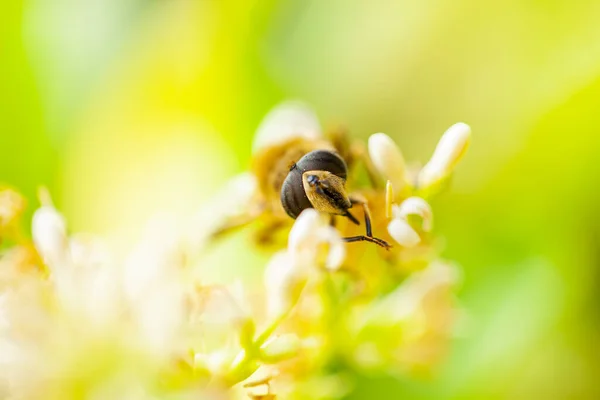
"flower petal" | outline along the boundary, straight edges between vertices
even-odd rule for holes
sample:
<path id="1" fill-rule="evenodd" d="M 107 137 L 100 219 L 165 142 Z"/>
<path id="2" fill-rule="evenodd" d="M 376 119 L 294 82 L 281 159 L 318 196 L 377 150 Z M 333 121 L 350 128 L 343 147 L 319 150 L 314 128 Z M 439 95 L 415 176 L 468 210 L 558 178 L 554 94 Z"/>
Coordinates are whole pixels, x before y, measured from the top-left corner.
<path id="1" fill-rule="evenodd" d="M 265 147 L 279 144 L 284 141 L 291 138 L 295 138 L 318 139 L 322 137 L 321 128 L 318 119 L 314 111 L 304 103 L 296 101 L 289 101 L 280 104 L 271 110 L 264 118 L 259 126 L 255 135 L 253 146 L 253 152 L 255 153 Z"/>
<path id="2" fill-rule="evenodd" d="M 417 245 L 421 240 L 417 232 L 409 225 L 407 221 L 401 218 L 396 218 L 391 221 L 388 225 L 388 231 L 392 238 L 401 245 L 405 247 L 413 247 Z"/>
<path id="3" fill-rule="evenodd" d="M 420 188 L 428 187 L 436 183 L 450 174 L 455 166 L 461 159 L 469 145 L 471 136 L 471 129 L 467 124 L 460 122 L 450 127 L 442 136 L 430 160 L 419 173 L 418 182 Z"/>
<path id="4" fill-rule="evenodd" d="M 286 313 L 293 305 L 298 298 L 307 279 L 307 274 L 303 266 L 299 264 L 297 257 L 292 253 L 286 251 L 282 251 L 274 255 L 265 270 L 264 282 L 267 298 L 267 311 L 269 315 L 274 318 Z"/>
<path id="5" fill-rule="evenodd" d="M 433 224 L 433 214 L 430 205 L 424 199 L 414 196 L 406 199 L 398 206 L 393 206 L 393 214 L 394 218 L 401 218 L 406 220 L 411 215 L 415 215 L 421 217 L 423 221 L 422 229 L 427 232 L 431 231 Z"/>
<path id="6" fill-rule="evenodd" d="M 303 211 L 296 220 L 288 236 L 288 248 L 290 252 L 299 252 L 303 247 L 310 246 L 310 243 L 315 241 L 317 235 L 320 228 L 327 225 L 320 213 L 313 209 L 310 208 Z"/>
<path id="7" fill-rule="evenodd" d="M 60 213 L 52 206 L 48 205 L 44 205 L 36 210 L 33 216 L 32 223 L 32 235 L 35 246 L 43 259 L 49 266 L 54 267 L 65 262 L 68 252 L 66 228 L 66 222 Z"/>
<path id="8" fill-rule="evenodd" d="M 383 133 L 377 133 L 370 136 L 368 143 L 368 148 L 370 157 L 373 164 L 378 171 L 383 177 L 391 182 L 394 192 L 400 193 L 406 184 L 405 170 L 406 168 L 403 156 L 399 148 L 393 140 L 387 135 Z"/>

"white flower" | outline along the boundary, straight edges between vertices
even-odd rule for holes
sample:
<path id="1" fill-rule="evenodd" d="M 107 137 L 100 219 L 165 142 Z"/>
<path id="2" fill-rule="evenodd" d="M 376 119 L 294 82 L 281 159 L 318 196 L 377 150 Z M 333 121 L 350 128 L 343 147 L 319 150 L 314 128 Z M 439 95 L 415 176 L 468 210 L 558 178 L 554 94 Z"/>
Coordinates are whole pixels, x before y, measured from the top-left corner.
<path id="1" fill-rule="evenodd" d="M 341 238 L 338 231 L 329 225 L 327 217 L 313 209 L 305 209 L 297 219 L 290 232 L 288 239 L 288 250 L 302 257 L 306 263 L 319 264 L 324 250 L 325 254 L 325 266 L 327 269 L 334 270 L 340 267 L 344 260 L 345 256 L 345 244 Z"/>
<path id="2" fill-rule="evenodd" d="M 313 209 L 306 209 L 299 216 L 291 229 L 288 240 L 288 249 L 275 254 L 272 258 L 265 271 L 265 285 L 267 292 L 267 302 L 270 315 L 275 316 L 288 311 L 298 298 L 312 271 L 321 265 L 330 270 L 334 270 L 340 267 L 344 260 L 346 252 L 344 243 L 337 230 L 330 226 L 326 217 L 322 214 Z"/>
<path id="3" fill-rule="evenodd" d="M 300 261 L 296 254 L 286 251 L 281 251 L 273 256 L 265 269 L 264 280 L 267 302 L 267 312 L 270 317 L 276 318 L 288 312 L 297 300 L 308 279 L 308 271 L 305 266 L 300 264 Z"/>
<path id="4" fill-rule="evenodd" d="M 428 187 L 436 183 L 450 174 L 456 165 L 461 159 L 469 145 L 471 136 L 471 129 L 467 124 L 460 122 L 451 126 L 442 136 L 429 162 L 421 170 L 418 177 L 418 183 L 419 187 Z"/>
<path id="5" fill-rule="evenodd" d="M 400 218 L 407 219 L 411 216 L 419 216 L 422 220 L 422 227 L 423 231 L 427 232 L 431 231 L 433 224 L 433 214 L 430 205 L 424 199 L 414 196 L 406 199 L 398 206 L 394 206 L 392 209 L 393 218 Z"/>
<path id="6" fill-rule="evenodd" d="M 174 220 L 169 215 L 159 215 L 149 222 L 143 237 L 133 251 L 126 260 L 123 272 L 123 288 L 127 299 L 134 311 L 132 316 L 141 329 L 140 333 L 150 347 L 161 353 L 173 343 L 179 327 L 184 317 L 182 305 L 184 301 L 183 260 L 180 247 L 179 236 Z"/>
<path id="7" fill-rule="evenodd" d="M 66 222 L 60 213 L 51 205 L 43 205 L 35 211 L 32 221 L 32 235 L 35 246 L 45 263 L 52 267 L 55 267 L 66 262 L 68 254 L 67 245 Z"/>
<path id="8" fill-rule="evenodd" d="M 396 218 L 391 221 L 388 225 L 388 232 L 396 242 L 400 244 L 405 247 L 413 247 L 420 243 L 421 239 L 419 235 L 409 223 L 405 219 L 401 218 Z"/>
<path id="9" fill-rule="evenodd" d="M 433 224 L 433 214 L 430 206 L 424 199 L 414 196 L 406 199 L 399 205 L 392 205 L 392 213 L 393 219 L 388 225 L 388 232 L 398 243 L 405 247 L 413 247 L 421 242 L 421 238 L 417 229 L 422 229 L 422 231 L 427 232 L 431 231 Z M 420 227 L 415 227 L 412 217 L 416 217 L 420 218 L 422 222 Z"/>
<path id="10" fill-rule="evenodd" d="M 318 139 L 322 137 L 321 128 L 317 117 L 314 111 L 304 103 L 296 101 L 289 101 L 280 104 L 269 112 L 262 121 L 255 135 L 253 146 L 253 153 L 266 147 L 281 143 L 288 139 L 298 137 L 308 139 Z"/>
<path id="11" fill-rule="evenodd" d="M 471 130 L 467 124 L 461 122 L 453 125 L 443 134 L 430 160 L 419 172 L 415 182 L 408 181 L 404 159 L 400 150 L 393 140 L 384 133 L 376 133 L 370 136 L 368 146 L 370 158 L 374 166 L 381 175 L 391 183 L 392 188 L 386 192 L 396 193 L 396 197 L 408 185 L 422 190 L 433 186 L 452 173 L 453 169 L 463 156 L 470 142 Z"/>
<path id="12" fill-rule="evenodd" d="M 21 275 L 20 284 L 3 289 L 0 317 L 7 323 L 0 327 L 0 344 L 4 359 L 0 360 L 0 380 L 2 385 L 7 384 L 13 398 L 64 398 L 79 375 L 87 377 L 80 384 L 87 394 L 99 393 L 112 385 L 115 377 L 126 375 L 128 384 L 118 393 L 124 393 L 132 387 L 151 388 L 165 362 L 175 362 L 183 345 L 180 333 L 184 325 L 184 278 L 180 272 L 180 265 L 176 243 L 168 238 L 173 231 L 164 225 L 154 225 L 125 265 L 115 262 L 100 241 L 81 236 L 66 238 L 64 219 L 50 206 L 46 205 L 36 212 L 33 230 L 39 252 L 47 259 L 51 274 L 47 280 L 44 274 Z"/>
<path id="13" fill-rule="evenodd" d="M 386 179 L 390 181 L 394 192 L 398 193 L 402 191 L 406 185 L 405 166 L 404 158 L 400 150 L 393 140 L 387 135 L 383 133 L 377 133 L 370 136 L 368 142 L 368 148 L 370 157 L 373 164 L 380 174 Z"/>

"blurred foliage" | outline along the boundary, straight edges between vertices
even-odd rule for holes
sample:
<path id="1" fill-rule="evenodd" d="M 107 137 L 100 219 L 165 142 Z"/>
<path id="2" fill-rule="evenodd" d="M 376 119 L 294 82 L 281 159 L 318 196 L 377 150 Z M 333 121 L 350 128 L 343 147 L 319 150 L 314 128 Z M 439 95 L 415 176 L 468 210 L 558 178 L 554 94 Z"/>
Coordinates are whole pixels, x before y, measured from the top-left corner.
<path id="1" fill-rule="evenodd" d="M 356 377 L 363 383 L 355 397 L 466 398 L 598 398 L 599 274 L 598 154 L 600 150 L 598 104 L 600 93 L 600 3 L 593 1 L 527 1 L 481 2 L 473 0 L 413 2 L 403 1 L 183 1 L 101 0 L 50 2 L 33 0 L 2 2 L 0 32 L 0 181 L 18 187 L 34 204 L 37 185 L 48 186 L 75 229 L 107 233 L 126 240 L 153 211 L 170 207 L 184 216 L 215 192 L 224 180 L 247 166 L 253 132 L 265 112 L 282 98 L 301 98 L 315 106 L 325 121 L 345 123 L 359 138 L 380 130 L 392 135 L 410 157 L 426 160 L 441 131 L 461 119 L 473 126 L 474 142 L 449 193 L 434 204 L 438 231 L 448 239 L 446 255 L 464 266 L 462 298 L 467 315 L 452 356 L 434 377 L 401 382 L 379 377 Z M 242 239 L 214 251 L 220 265 L 236 265 L 231 246 L 245 246 Z M 256 272 L 259 262 L 250 262 L 239 272 L 250 275 Z"/>

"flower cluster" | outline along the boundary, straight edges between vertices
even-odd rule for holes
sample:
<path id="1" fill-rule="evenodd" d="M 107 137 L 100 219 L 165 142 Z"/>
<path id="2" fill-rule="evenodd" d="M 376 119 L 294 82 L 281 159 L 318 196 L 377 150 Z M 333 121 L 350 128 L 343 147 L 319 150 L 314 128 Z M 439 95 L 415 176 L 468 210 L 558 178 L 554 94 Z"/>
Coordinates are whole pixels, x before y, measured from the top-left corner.
<path id="1" fill-rule="evenodd" d="M 327 137 L 313 113 L 303 105 L 288 102 L 269 114 L 257 133 L 251 171 L 234 179 L 219 199 L 193 219 L 189 230 L 179 231 L 163 219 L 151 221 L 144 236 L 126 257 L 116 257 L 100 239 L 84 235 L 69 235 L 66 222 L 43 190 L 40 195 L 42 205 L 33 213 L 30 240 L 20 229 L 25 201 L 12 189 L 0 188 L 0 240 L 4 241 L 0 256 L 0 396 L 21 399 L 118 398 L 129 399 L 188 398 L 318 399 L 342 397 L 353 389 L 349 373 L 378 371 L 405 374 L 429 370 L 446 352 L 457 310 L 453 293 L 460 274 L 452 263 L 439 259 L 433 237 L 433 213 L 427 199 L 441 189 L 469 143 L 470 131 L 466 124 L 456 124 L 444 134 L 430 161 L 417 172 L 407 171 L 401 151 L 387 135 L 379 133 L 370 137 L 367 148 L 356 142 L 349 143 L 337 132 Z M 363 228 L 339 221 L 333 226 L 331 218 L 310 208 L 301 213 L 289 231 L 285 229 L 292 220 L 282 212 L 276 187 L 291 160 L 317 147 L 335 150 L 348 162 L 351 174 L 362 164 L 371 178 L 369 185 L 349 175 L 347 188 L 371 206 L 373 231 L 394 246 L 389 250 L 378 248 L 371 243 L 346 243 L 343 238 Z M 233 282 L 228 286 L 208 285 L 199 280 L 191 259 L 225 233 L 247 224 L 255 224 L 260 245 L 277 247 L 264 271 L 264 289 L 258 290 Z M 262 292 L 265 297 L 251 302 L 244 291 Z M 288 242 L 277 246 L 276 233 L 282 231 Z"/>

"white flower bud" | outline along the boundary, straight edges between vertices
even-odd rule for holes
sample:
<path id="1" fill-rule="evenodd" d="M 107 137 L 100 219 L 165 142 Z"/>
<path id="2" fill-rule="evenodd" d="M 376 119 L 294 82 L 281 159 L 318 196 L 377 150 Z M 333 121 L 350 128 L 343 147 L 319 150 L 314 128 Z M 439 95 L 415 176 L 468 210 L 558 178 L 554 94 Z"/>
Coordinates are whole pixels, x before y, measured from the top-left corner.
<path id="1" fill-rule="evenodd" d="M 253 153 L 268 146 L 279 144 L 288 139 L 292 138 L 321 139 L 321 128 L 317 117 L 313 110 L 305 104 L 297 101 L 289 101 L 278 105 L 267 114 L 262 121 L 256 132 L 253 145 Z"/>
<path id="2" fill-rule="evenodd" d="M 394 218 L 388 225 L 388 232 L 396 242 L 405 247 L 413 247 L 417 245 L 421 240 L 418 234 L 414 229 L 405 219 L 399 218 Z"/>
<path id="3" fill-rule="evenodd" d="M 326 217 L 322 214 L 313 209 L 305 209 L 297 219 L 290 232 L 288 239 L 288 248 L 289 252 L 295 253 L 307 264 L 317 264 L 324 248 L 326 252 L 325 257 L 325 267 L 332 270 L 339 268 L 345 259 L 345 244 L 339 235 L 338 231 L 330 226 Z"/>
<path id="4" fill-rule="evenodd" d="M 37 250 L 45 263 L 54 267 L 66 261 L 66 257 L 68 253 L 68 246 L 65 221 L 61 214 L 53 207 L 49 205 L 44 205 L 36 210 L 33 216 L 32 223 L 32 234 L 34 243 Z"/>
<path id="5" fill-rule="evenodd" d="M 383 133 L 377 133 L 370 136 L 368 143 L 368 149 L 371 160 L 374 166 L 383 177 L 391 182 L 393 189 L 396 193 L 400 193 L 406 184 L 405 168 L 405 162 L 402 153 L 394 141 L 387 135 Z"/>
<path id="6" fill-rule="evenodd" d="M 433 224 L 433 214 L 430 206 L 424 199 L 414 196 L 405 200 L 398 206 L 393 206 L 393 214 L 394 218 L 401 218 L 407 220 L 409 216 L 414 215 L 418 216 L 422 218 L 422 229 L 427 232 L 431 231 Z"/>
<path id="7" fill-rule="evenodd" d="M 332 227 L 328 226 L 325 230 L 327 238 L 325 241 L 328 245 L 328 252 L 327 257 L 325 263 L 325 267 L 330 270 L 336 270 L 341 267 L 345 259 L 346 255 L 346 249 L 345 242 L 341 238 L 337 230 Z"/>
<path id="8" fill-rule="evenodd" d="M 303 266 L 299 264 L 297 257 L 293 253 L 282 251 L 274 255 L 265 270 L 264 281 L 267 299 L 267 311 L 270 317 L 276 318 L 287 312 L 296 302 L 308 278 L 307 271 Z"/>
<path id="9" fill-rule="evenodd" d="M 455 166 L 463 156 L 470 142 L 471 134 L 471 128 L 466 124 L 461 122 L 453 125 L 443 134 L 436 148 L 432 157 L 419 173 L 418 182 L 420 188 L 424 188 L 433 185 L 450 174 Z"/>
<path id="10" fill-rule="evenodd" d="M 291 229 L 288 238 L 288 249 L 292 252 L 297 252 L 301 250 L 312 242 L 314 241 L 316 232 L 323 226 L 325 221 L 320 213 L 313 209 L 310 208 L 305 210 L 299 215 Z"/>

